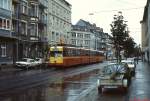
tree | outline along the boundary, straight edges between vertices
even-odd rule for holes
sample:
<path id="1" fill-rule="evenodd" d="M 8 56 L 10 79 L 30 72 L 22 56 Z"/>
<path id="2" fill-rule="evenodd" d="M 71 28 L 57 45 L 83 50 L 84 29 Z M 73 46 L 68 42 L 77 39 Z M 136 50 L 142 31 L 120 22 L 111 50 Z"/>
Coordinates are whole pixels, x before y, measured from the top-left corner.
<path id="1" fill-rule="evenodd" d="M 114 15 L 114 21 L 113 21 L 111 25 L 110 23 L 111 29 L 112 38 L 114 46 L 114 47 L 116 51 L 116 55 L 118 62 L 121 62 L 121 56 L 120 52 L 124 49 L 124 45 L 129 36 L 128 32 L 129 33 L 128 29 L 127 31 L 127 27 L 126 20 L 125 22 L 123 15 L 122 17 L 122 12 L 118 12 L 118 15 Z"/>
<path id="2" fill-rule="evenodd" d="M 125 57 L 130 57 L 134 55 L 135 51 L 135 45 L 136 45 L 133 39 L 134 38 L 128 37 L 124 44 L 124 51 L 125 55 L 124 53 Z"/>

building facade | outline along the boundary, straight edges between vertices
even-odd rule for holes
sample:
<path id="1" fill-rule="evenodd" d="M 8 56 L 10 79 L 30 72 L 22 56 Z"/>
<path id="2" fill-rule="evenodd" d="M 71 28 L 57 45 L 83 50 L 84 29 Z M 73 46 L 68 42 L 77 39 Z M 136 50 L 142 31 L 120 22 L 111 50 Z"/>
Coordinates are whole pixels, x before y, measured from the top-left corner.
<path id="1" fill-rule="evenodd" d="M 150 1 L 148 0 L 147 1 L 147 3 L 144 10 L 143 18 L 141 22 L 141 26 L 142 32 L 141 33 L 142 43 L 141 41 L 142 45 L 142 50 L 144 54 L 143 55 L 144 60 L 149 61 L 150 53 L 149 55 L 150 51 Z"/>
<path id="2" fill-rule="evenodd" d="M 13 57 L 14 48 L 14 44 L 16 39 L 12 36 L 11 31 L 11 22 L 12 24 L 11 17 L 12 17 L 11 6 L 12 0 L 0 0 L 0 66 L 6 64 L 12 64 L 14 60 Z"/>
<path id="3" fill-rule="evenodd" d="M 79 47 L 89 49 L 94 49 L 95 48 L 94 45 L 95 41 L 92 40 L 96 40 L 94 38 L 94 34 L 89 31 L 89 29 L 87 29 L 87 28 L 83 26 L 74 25 L 72 26 L 71 39 L 71 44 L 77 47 Z"/>
<path id="4" fill-rule="evenodd" d="M 106 37 L 105 33 L 104 33 L 102 28 L 96 26 L 96 24 L 92 24 L 88 22 L 81 19 L 77 22 L 77 24 L 72 26 L 72 33 L 71 40 L 71 44 L 75 45 L 79 47 L 80 46 L 84 48 L 92 49 L 97 50 L 101 50 L 105 51 L 104 48 L 106 48 L 105 39 L 106 41 L 105 35 Z"/>
<path id="5" fill-rule="evenodd" d="M 48 39 L 49 45 L 53 45 L 62 43 L 67 44 L 71 43 L 70 42 L 70 38 L 69 40 L 71 29 L 71 6 L 67 1 L 63 0 L 48 0 Z"/>
<path id="6" fill-rule="evenodd" d="M 15 47 L 16 47 L 16 51 L 15 56 L 16 54 L 16 60 L 27 57 L 32 58 L 39 57 L 43 57 L 43 52 L 42 52 L 43 47 L 42 47 L 43 45 L 46 41 L 47 25 L 46 21 L 47 19 L 47 11 L 46 13 L 47 7 L 47 0 L 13 0 L 12 3 L 12 35 L 16 37 L 17 37 L 17 41 Z"/>

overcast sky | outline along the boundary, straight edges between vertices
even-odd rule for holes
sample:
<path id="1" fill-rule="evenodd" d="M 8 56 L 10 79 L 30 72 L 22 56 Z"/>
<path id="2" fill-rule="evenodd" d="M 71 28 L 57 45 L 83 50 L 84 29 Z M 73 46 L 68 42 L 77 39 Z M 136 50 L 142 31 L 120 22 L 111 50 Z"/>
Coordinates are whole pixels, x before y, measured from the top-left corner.
<path id="1" fill-rule="evenodd" d="M 83 19 L 92 23 L 96 23 L 97 25 L 98 26 L 104 29 L 104 32 L 106 32 L 110 34 L 110 25 L 113 20 L 113 16 L 115 13 L 116 15 L 118 11 L 122 11 L 124 18 L 129 22 L 127 22 L 129 29 L 131 37 L 133 37 L 135 42 L 139 44 L 141 43 L 141 28 L 140 21 L 142 20 L 144 8 L 141 7 L 144 7 L 146 5 L 146 1 L 148 0 L 65 0 L 68 1 L 72 6 L 72 23 L 75 24 L 79 19 Z M 94 13 L 94 15 L 89 15 L 89 13 Z M 111 11 L 113 10 L 119 10 L 117 11 Z"/>

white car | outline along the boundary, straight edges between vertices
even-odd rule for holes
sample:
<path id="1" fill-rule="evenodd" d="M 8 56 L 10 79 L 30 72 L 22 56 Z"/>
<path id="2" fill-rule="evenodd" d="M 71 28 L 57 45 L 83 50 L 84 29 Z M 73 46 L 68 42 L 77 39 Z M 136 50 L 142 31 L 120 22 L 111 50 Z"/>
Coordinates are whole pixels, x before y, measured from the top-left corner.
<path id="1" fill-rule="evenodd" d="M 128 59 L 126 60 L 122 60 L 122 63 L 127 63 L 128 66 L 131 71 L 132 75 L 135 75 L 135 71 L 136 65 L 133 59 Z"/>
<path id="2" fill-rule="evenodd" d="M 32 67 L 36 66 L 36 63 L 34 59 L 26 58 L 25 58 L 21 59 L 21 60 L 16 62 L 15 65 L 18 67 L 22 68 L 26 68 L 29 69 L 27 68 Z"/>
<path id="3" fill-rule="evenodd" d="M 42 65 L 44 63 L 44 59 L 40 58 L 36 58 L 35 61 L 36 65 Z"/>

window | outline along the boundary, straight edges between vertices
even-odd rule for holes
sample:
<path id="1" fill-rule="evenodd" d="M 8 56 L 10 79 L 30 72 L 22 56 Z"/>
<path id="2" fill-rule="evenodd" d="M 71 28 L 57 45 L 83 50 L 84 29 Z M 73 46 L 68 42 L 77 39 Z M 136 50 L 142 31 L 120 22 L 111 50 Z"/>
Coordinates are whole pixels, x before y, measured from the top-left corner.
<path id="1" fill-rule="evenodd" d="M 9 9 L 8 8 L 8 1 L 7 0 L 3 0 L 3 8 Z"/>
<path id="2" fill-rule="evenodd" d="M 72 37 L 76 37 L 76 33 L 74 32 L 72 32 Z"/>
<path id="3" fill-rule="evenodd" d="M 88 39 L 90 38 L 90 34 L 85 34 L 85 38 L 89 38 Z"/>
<path id="4" fill-rule="evenodd" d="M 33 23 L 30 25 L 30 35 L 33 36 L 38 36 L 37 29 L 37 24 Z"/>
<path id="5" fill-rule="evenodd" d="M 76 45 L 76 40 L 72 39 L 72 44 L 75 45 Z"/>
<path id="6" fill-rule="evenodd" d="M 87 40 L 85 40 L 85 45 L 89 45 L 89 41 Z"/>
<path id="7" fill-rule="evenodd" d="M 30 14 L 31 16 L 35 16 L 38 17 L 38 6 L 35 4 L 31 4 L 31 10 Z"/>
<path id="8" fill-rule="evenodd" d="M 0 0 L 0 8 L 3 8 L 3 0 Z"/>
<path id="9" fill-rule="evenodd" d="M 21 22 L 21 25 L 20 30 L 21 34 L 27 35 L 27 26 L 26 22 Z"/>
<path id="10" fill-rule="evenodd" d="M 1 57 L 6 57 L 6 43 L 2 43 L 4 44 L 1 44 L 1 50 L 2 54 L 1 52 Z"/>
<path id="11" fill-rule="evenodd" d="M 7 20 L 7 29 L 10 29 L 10 22 L 11 21 Z"/>
<path id="12" fill-rule="evenodd" d="M 78 32 L 77 37 L 80 38 L 80 33 L 79 34 Z"/>
<path id="13" fill-rule="evenodd" d="M 5 30 L 6 28 L 6 20 L 3 20 L 3 24 L 2 25 Z"/>
<path id="14" fill-rule="evenodd" d="M 55 40 L 55 34 L 56 33 L 52 32 L 52 40 Z"/>
<path id="15" fill-rule="evenodd" d="M 80 40 L 77 40 L 77 44 L 79 47 L 80 43 Z"/>
<path id="16" fill-rule="evenodd" d="M 80 34 L 80 38 L 83 38 L 83 34 L 81 32 Z"/>
<path id="17" fill-rule="evenodd" d="M 4 18 L 0 18 L 0 29 L 10 30 L 10 20 Z"/>
<path id="18" fill-rule="evenodd" d="M 27 4 L 27 2 L 23 1 L 22 2 L 22 7 L 21 5 L 22 11 L 23 14 L 27 14 L 28 9 Z"/>
<path id="19" fill-rule="evenodd" d="M 11 7 L 10 0 L 0 0 L 0 8 L 4 8 L 5 9 L 10 10 Z"/>

